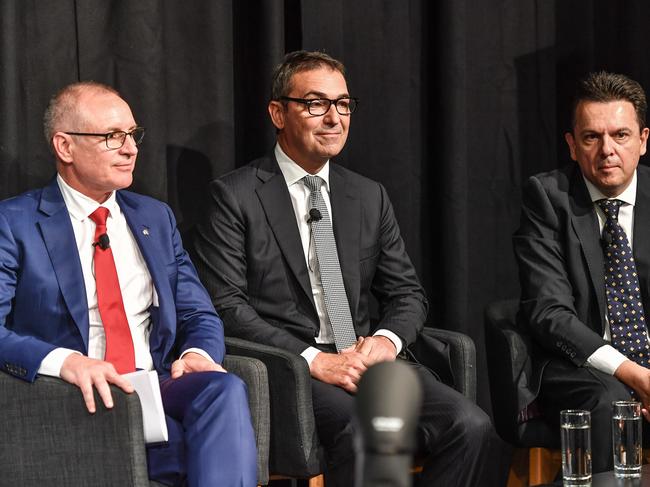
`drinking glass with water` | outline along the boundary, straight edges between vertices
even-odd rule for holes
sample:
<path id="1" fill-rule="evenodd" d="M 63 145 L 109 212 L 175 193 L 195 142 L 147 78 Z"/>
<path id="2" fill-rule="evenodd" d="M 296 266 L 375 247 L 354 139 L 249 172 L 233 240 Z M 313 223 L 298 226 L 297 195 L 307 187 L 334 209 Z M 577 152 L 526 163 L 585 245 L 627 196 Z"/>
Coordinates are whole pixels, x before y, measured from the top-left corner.
<path id="1" fill-rule="evenodd" d="M 612 438 L 614 467 L 615 475 L 620 478 L 641 477 L 642 457 L 642 426 L 641 403 L 633 401 L 616 401 L 612 403 Z"/>
<path id="2" fill-rule="evenodd" d="M 579 486 L 590 485 L 592 477 L 591 452 L 591 417 L 589 411 L 581 410 L 563 410 L 560 414 L 563 477 L 564 485 Z"/>

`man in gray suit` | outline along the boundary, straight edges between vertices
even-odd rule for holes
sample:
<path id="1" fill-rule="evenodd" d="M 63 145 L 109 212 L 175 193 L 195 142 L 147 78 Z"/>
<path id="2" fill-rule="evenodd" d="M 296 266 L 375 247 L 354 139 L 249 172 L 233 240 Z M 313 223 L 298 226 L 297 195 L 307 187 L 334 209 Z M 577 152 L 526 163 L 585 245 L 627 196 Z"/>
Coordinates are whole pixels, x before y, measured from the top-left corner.
<path id="1" fill-rule="evenodd" d="M 352 415 L 357 382 L 371 364 L 401 357 L 422 329 L 427 313 L 427 301 L 405 248 L 386 190 L 379 184 L 330 162 L 344 147 L 357 100 L 349 95 L 342 64 L 323 53 L 301 51 L 288 54 L 274 74 L 272 99 L 267 107 L 278 136 L 273 153 L 220 178 L 211 185 L 212 206 L 207 222 L 199 228 L 196 244 L 199 271 L 224 321 L 227 335 L 279 347 L 303 356 L 311 371 L 314 411 L 319 437 L 326 451 L 326 480 L 328 487 L 353 485 L 354 464 Z M 427 458 L 420 485 L 472 486 L 481 485 L 487 439 L 493 434 L 488 417 L 474 403 L 441 382 L 426 368 L 413 364 L 423 386 L 425 399 L 419 423 L 418 447 Z M 379 323 L 371 322 L 370 306 L 371 293 L 379 301 Z"/>
<path id="2" fill-rule="evenodd" d="M 559 412 L 563 409 L 588 409 L 592 416 L 593 468 L 595 472 L 611 470 L 613 466 L 611 446 L 611 401 L 635 398 L 642 402 L 646 419 L 650 402 L 650 371 L 647 367 L 648 341 L 645 314 L 649 311 L 650 245 L 650 169 L 638 165 L 641 154 L 645 154 L 649 129 L 645 126 L 646 97 L 638 83 L 622 75 L 601 72 L 591 74 L 580 83 L 573 109 L 573 127 L 565 136 L 572 159 L 578 163 L 530 178 L 524 187 L 521 225 L 514 237 L 514 246 L 520 270 L 521 292 L 520 319 L 533 336 L 536 388 L 543 416 L 559 433 Z"/>

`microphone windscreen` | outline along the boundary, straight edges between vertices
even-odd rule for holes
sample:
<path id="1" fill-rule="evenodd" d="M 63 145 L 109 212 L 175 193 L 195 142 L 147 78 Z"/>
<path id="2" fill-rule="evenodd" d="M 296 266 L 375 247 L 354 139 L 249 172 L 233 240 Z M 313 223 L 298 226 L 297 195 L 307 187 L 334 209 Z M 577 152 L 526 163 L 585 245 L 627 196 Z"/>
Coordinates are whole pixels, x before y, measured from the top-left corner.
<path id="1" fill-rule="evenodd" d="M 107 234 L 104 233 L 98 237 L 98 245 L 104 250 L 108 249 L 110 246 L 110 240 Z"/>
<path id="2" fill-rule="evenodd" d="M 362 477 L 361 482 L 357 481 L 357 486 L 370 487 L 405 487 L 411 485 L 410 469 L 416 442 L 416 430 L 422 402 L 422 389 L 416 373 L 410 366 L 401 361 L 379 363 L 372 366 L 364 373 L 358 385 L 357 400 L 357 419 L 360 431 L 362 450 L 361 461 L 363 465 L 358 469 Z"/>

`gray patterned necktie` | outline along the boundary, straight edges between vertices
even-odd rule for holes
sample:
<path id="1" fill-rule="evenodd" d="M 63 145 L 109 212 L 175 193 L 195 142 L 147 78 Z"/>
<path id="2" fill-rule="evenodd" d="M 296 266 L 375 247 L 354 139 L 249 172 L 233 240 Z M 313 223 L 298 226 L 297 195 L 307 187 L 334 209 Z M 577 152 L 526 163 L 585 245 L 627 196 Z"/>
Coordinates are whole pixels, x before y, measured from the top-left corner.
<path id="1" fill-rule="evenodd" d="M 336 348 L 338 352 L 355 344 L 356 337 L 342 277 L 331 221 L 321 191 L 322 178 L 315 176 L 306 176 L 302 178 L 304 184 L 310 191 L 310 208 L 318 210 L 321 218 L 311 216 L 310 221 L 311 230 L 316 252 L 317 261 L 319 266 L 327 314 L 333 330 Z"/>
<path id="2" fill-rule="evenodd" d="M 622 204 L 621 200 L 600 200 L 596 202 L 604 212 L 606 219 L 603 230 L 603 248 L 605 263 L 605 279 L 607 302 L 607 311 L 611 335 L 611 343 L 618 350 L 632 360 L 645 367 L 649 367 L 648 356 L 650 349 L 639 281 L 632 251 L 626 234 L 618 222 L 619 209 Z"/>

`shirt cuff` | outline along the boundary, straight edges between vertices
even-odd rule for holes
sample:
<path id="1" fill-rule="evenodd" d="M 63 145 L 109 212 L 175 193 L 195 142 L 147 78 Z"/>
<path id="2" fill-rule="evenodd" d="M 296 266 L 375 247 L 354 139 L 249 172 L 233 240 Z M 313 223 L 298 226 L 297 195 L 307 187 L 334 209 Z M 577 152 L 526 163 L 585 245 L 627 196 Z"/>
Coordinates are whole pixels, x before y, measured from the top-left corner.
<path id="1" fill-rule="evenodd" d="M 402 341 L 396 334 L 389 330 L 385 329 L 380 329 L 375 332 L 373 336 L 383 336 L 389 339 L 394 345 L 396 349 L 396 355 L 399 355 L 403 347 Z"/>
<path id="2" fill-rule="evenodd" d="M 191 353 L 196 353 L 202 356 L 212 362 L 215 363 L 215 362 L 208 353 L 203 350 L 199 348 L 189 348 L 182 353 L 179 358 L 183 358 L 186 354 Z"/>
<path id="3" fill-rule="evenodd" d="M 610 345 L 604 345 L 599 348 L 587 358 L 586 365 L 602 372 L 613 375 L 617 368 L 625 361 L 629 360 L 626 356 L 612 346 Z"/>
<path id="4" fill-rule="evenodd" d="M 66 358 L 72 354 L 77 354 L 82 355 L 79 351 L 63 348 L 56 348 L 44 357 L 37 372 L 38 374 L 61 378 L 60 377 L 61 368 Z"/>
<path id="5" fill-rule="evenodd" d="M 308 348 L 304 350 L 301 354 L 301 355 L 307 362 L 310 367 L 311 365 L 317 354 L 321 352 L 322 351 L 315 347 L 308 347 Z"/>

